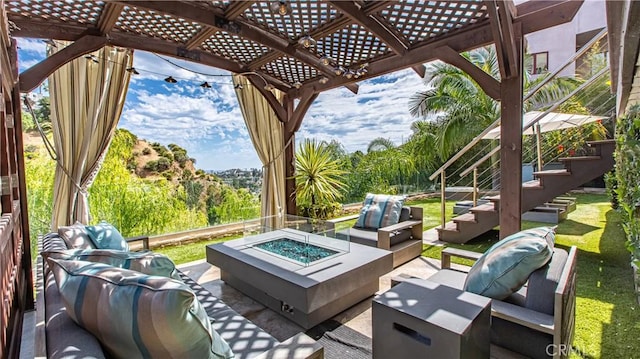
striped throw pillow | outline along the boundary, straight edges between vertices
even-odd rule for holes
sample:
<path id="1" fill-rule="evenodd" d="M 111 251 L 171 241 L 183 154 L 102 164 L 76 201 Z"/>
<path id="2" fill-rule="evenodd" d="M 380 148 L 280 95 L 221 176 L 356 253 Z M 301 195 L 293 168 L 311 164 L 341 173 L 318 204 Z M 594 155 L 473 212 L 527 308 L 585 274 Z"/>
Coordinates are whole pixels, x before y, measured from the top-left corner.
<path id="1" fill-rule="evenodd" d="M 86 250 L 76 249 L 74 250 L 53 250 L 45 251 L 41 253 L 45 259 L 50 258 L 68 260 L 77 260 L 107 264 L 115 267 L 133 270 L 144 274 L 161 276 L 181 280 L 174 263 L 171 259 L 162 254 L 150 252 L 127 252 L 115 250 L 97 249 L 92 249 Z"/>
<path id="2" fill-rule="evenodd" d="M 102 264 L 75 260 L 69 261 L 49 258 L 48 263 L 53 273 L 68 315 L 72 320 L 95 336 L 102 345 L 110 358 L 232 358 L 233 354 L 229 346 L 212 328 L 208 316 L 191 289 L 184 283 L 164 277 L 144 275 L 138 272 Z"/>
<path id="3" fill-rule="evenodd" d="M 58 233 L 63 240 L 66 244 L 68 248 L 89 249 L 96 248 L 95 244 L 91 240 L 84 224 L 77 222 L 70 226 L 63 226 L 58 228 Z"/>
<path id="4" fill-rule="evenodd" d="M 405 200 L 405 196 L 384 195 L 367 193 L 359 217 L 354 227 L 362 228 L 377 229 L 398 223 L 401 211 Z"/>

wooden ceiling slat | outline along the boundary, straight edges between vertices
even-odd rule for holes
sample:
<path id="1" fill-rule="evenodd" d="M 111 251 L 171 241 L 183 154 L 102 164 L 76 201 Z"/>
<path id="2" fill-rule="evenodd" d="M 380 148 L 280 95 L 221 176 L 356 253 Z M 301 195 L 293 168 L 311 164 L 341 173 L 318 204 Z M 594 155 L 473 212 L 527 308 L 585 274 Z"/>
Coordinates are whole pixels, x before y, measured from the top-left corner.
<path id="1" fill-rule="evenodd" d="M 235 1 L 229 4 L 225 11 L 224 16 L 228 19 L 233 20 L 240 16 L 245 10 L 253 5 L 254 1 L 242 0 L 244 1 Z"/>
<path id="2" fill-rule="evenodd" d="M 197 48 L 204 42 L 209 38 L 219 31 L 219 30 L 213 27 L 208 26 L 204 26 L 200 31 L 200 32 L 193 37 L 185 44 L 185 48 L 191 50 Z"/>
<path id="3" fill-rule="evenodd" d="M 111 31 L 115 25 L 124 7 L 124 5 L 116 3 L 106 3 L 98 21 L 98 28 L 101 34 L 105 34 Z"/>
<path id="4" fill-rule="evenodd" d="M 338 9 L 351 19 L 369 30 L 373 34 L 380 39 L 397 54 L 402 54 L 407 50 L 408 46 L 397 38 L 395 36 L 390 30 L 375 20 L 361 12 L 354 2 L 348 1 L 330 1 L 333 7 Z"/>

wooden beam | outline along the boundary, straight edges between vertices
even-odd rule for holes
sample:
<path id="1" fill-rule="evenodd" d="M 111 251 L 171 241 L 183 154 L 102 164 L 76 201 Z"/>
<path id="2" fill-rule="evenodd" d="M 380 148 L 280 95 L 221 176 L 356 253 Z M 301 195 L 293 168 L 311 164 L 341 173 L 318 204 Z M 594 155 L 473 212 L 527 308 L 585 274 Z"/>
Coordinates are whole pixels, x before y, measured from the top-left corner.
<path id="1" fill-rule="evenodd" d="M 520 16 L 525 14 L 535 12 L 551 6 L 554 6 L 566 0 L 537 0 L 535 1 L 526 1 L 516 7 L 516 13 L 514 17 Z"/>
<path id="2" fill-rule="evenodd" d="M 522 180 L 522 128 L 523 106 L 523 36 L 519 32 L 516 36 L 517 46 L 517 75 L 501 80 L 501 103 L 500 158 L 500 222 L 500 235 L 501 239 L 520 230 L 521 226 Z"/>
<path id="3" fill-rule="evenodd" d="M 124 5 L 117 3 L 111 2 L 107 2 L 104 6 L 102 13 L 101 13 L 97 23 L 97 26 L 101 34 L 107 34 L 112 30 L 116 23 L 124 7 Z"/>
<path id="4" fill-rule="evenodd" d="M 318 96 L 318 94 L 307 90 L 302 94 L 301 98 L 292 115 L 288 119 L 286 124 L 285 122 L 285 132 L 294 133 L 298 131 L 301 125 L 305 115 L 310 107 Z"/>
<path id="5" fill-rule="evenodd" d="M 285 95 L 284 106 L 288 116 L 284 129 L 284 142 L 287 146 L 285 149 L 285 193 L 287 200 L 287 213 L 293 215 L 297 214 L 296 198 L 295 194 L 296 190 L 295 177 L 295 134 L 298 130 L 306 113 L 313 102 L 319 95 L 308 90 L 304 91 L 298 104 L 294 109 L 294 99 Z"/>
<path id="6" fill-rule="evenodd" d="M 234 1 L 230 3 L 225 11 L 224 16 L 228 19 L 233 20 L 240 16 L 243 12 L 254 4 L 254 1 L 242 0 L 244 1 Z"/>
<path id="7" fill-rule="evenodd" d="M 426 67 L 423 65 L 415 65 L 411 68 L 422 78 L 424 78 L 426 75 Z"/>
<path id="8" fill-rule="evenodd" d="M 619 57 L 617 60 L 617 68 L 616 91 L 617 95 L 616 104 L 616 110 L 619 115 L 625 112 L 633 89 L 633 81 L 639 72 L 638 68 L 638 55 L 640 51 L 640 21 L 636 20 L 640 17 L 640 2 L 630 1 L 627 7 L 623 7 L 623 12 L 621 33 L 618 34 L 619 42 L 613 45 L 621 45 L 619 48 Z M 616 61 L 615 57 L 611 57 L 612 63 Z"/>
<path id="9" fill-rule="evenodd" d="M 505 53 L 508 65 L 509 75 L 514 76 L 517 70 L 516 57 L 516 49 L 511 12 L 509 5 L 513 6 L 512 0 L 503 0 L 498 8 L 499 21 L 502 37 L 502 48 Z"/>
<path id="10" fill-rule="evenodd" d="M 369 72 L 358 80 L 363 80 L 375 77 L 419 64 L 426 63 L 437 59 L 436 48 L 447 45 L 459 53 L 490 44 L 493 40 L 489 21 L 482 21 L 477 24 L 457 31 L 453 34 L 418 44 L 412 47 L 404 56 L 394 55 L 386 56 L 370 63 Z M 513 21 L 515 26 L 520 26 L 524 34 L 537 31 L 571 21 L 580 7 L 582 0 L 556 2 L 551 6 L 538 11 L 520 16 Z M 336 76 L 323 85 L 316 81 L 307 85 L 313 88 L 315 92 L 321 92 L 341 86 L 350 81 Z M 289 96 L 299 97 L 299 90 L 293 89 L 289 91 Z M 515 7 L 519 9 L 519 5 Z"/>
<path id="11" fill-rule="evenodd" d="M 567 0 L 565 1 L 558 2 L 553 5 L 534 12 L 526 13 L 521 16 L 520 5 L 516 6 L 519 16 L 513 20 L 514 25 L 519 24 L 522 26 L 522 33 L 527 34 L 565 23 L 572 21 L 579 10 L 584 0 Z"/>
<path id="12" fill-rule="evenodd" d="M 265 81 L 257 75 L 253 74 L 243 74 L 254 87 L 262 94 L 269 104 L 274 111 L 280 122 L 286 123 L 287 119 L 287 114 L 283 106 L 274 95 L 271 91 L 265 89 Z"/>
<path id="13" fill-rule="evenodd" d="M 505 50 L 503 49 L 504 43 L 502 32 L 500 25 L 499 13 L 498 12 L 496 0 L 484 0 L 485 4 L 490 21 L 491 28 L 493 36 L 493 40 L 495 47 L 501 78 L 504 79 L 509 77 L 508 61 Z"/>
<path id="14" fill-rule="evenodd" d="M 356 94 L 358 94 L 359 89 L 359 85 L 357 83 L 353 82 L 349 83 L 344 84 L 344 88 L 345 87 L 353 93 Z"/>
<path id="15" fill-rule="evenodd" d="M 199 46 L 212 36 L 220 30 L 213 27 L 207 26 L 203 26 L 199 32 L 186 42 L 185 47 L 186 49 L 191 50 L 198 48 Z"/>
<path id="16" fill-rule="evenodd" d="M 389 30 L 389 28 L 376 20 L 363 13 L 361 8 L 351 1 L 337 1 L 329 1 L 330 4 L 355 22 L 366 28 L 369 31 L 375 36 L 381 40 L 391 49 L 397 54 L 403 55 L 408 50 L 408 44 L 398 39 L 394 33 Z"/>
<path id="17" fill-rule="evenodd" d="M 435 50 L 441 60 L 459 68 L 471 76 L 484 91 L 487 95 L 496 100 L 500 100 L 500 83 L 494 78 L 462 56 L 456 51 L 447 46 L 443 46 Z"/>
<path id="18" fill-rule="evenodd" d="M 174 42 L 155 38 L 147 38 L 143 41 L 140 41 L 140 37 L 135 34 L 122 32 L 114 32 L 109 35 L 108 43 L 112 45 L 152 52 L 227 70 L 235 73 L 246 72 L 250 70 L 235 62 L 203 51 L 195 50 L 189 50 L 180 46 Z M 82 36 L 82 32 L 77 26 L 59 25 L 54 29 L 42 22 L 38 21 L 25 21 L 17 20 L 13 22 L 21 29 L 13 31 L 13 35 L 19 37 L 48 38 L 46 34 L 50 31 L 53 34 L 61 36 L 51 38 L 72 41 Z M 285 84 L 280 80 L 259 71 L 253 71 L 259 73 L 281 91 L 286 92 L 290 90 L 291 86 Z"/>
<path id="19" fill-rule="evenodd" d="M 97 50 L 101 48 L 107 44 L 107 38 L 102 36 L 85 35 L 72 44 L 59 51 L 33 66 L 22 73 L 19 78 L 20 92 L 28 92 L 34 89 L 56 70 L 70 61 L 78 57 Z"/>
<path id="20" fill-rule="evenodd" d="M 245 21 L 240 18 L 231 21 L 212 12 L 183 2 L 173 1 L 124 1 L 128 4 L 135 7 L 140 7 L 196 22 L 235 34 L 241 37 L 281 52 L 306 64 L 329 76 L 333 76 L 333 73 L 327 70 L 324 66 L 320 65 L 319 59 L 316 55 L 305 49 L 293 46 L 285 39 L 280 38 Z"/>

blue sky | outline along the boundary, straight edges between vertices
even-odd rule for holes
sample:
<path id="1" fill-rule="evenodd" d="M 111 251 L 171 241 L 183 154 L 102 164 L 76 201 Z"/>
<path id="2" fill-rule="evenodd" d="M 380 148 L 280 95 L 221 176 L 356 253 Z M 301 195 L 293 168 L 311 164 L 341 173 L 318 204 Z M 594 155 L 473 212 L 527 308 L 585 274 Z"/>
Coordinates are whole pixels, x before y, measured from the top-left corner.
<path id="1" fill-rule="evenodd" d="M 196 167 L 207 170 L 262 167 L 245 127 L 230 77 L 204 76 L 175 66 L 151 53 L 136 51 L 134 57 L 134 67 L 141 73 L 132 77 L 123 113 L 118 126 L 131 131 L 140 138 L 165 144 L 175 143 L 187 150 L 190 156 L 197 160 Z M 410 125 L 415 119 L 408 114 L 408 99 L 412 94 L 426 88 L 419 76 L 410 69 L 359 82 L 360 88 L 357 96 L 345 88 L 338 88 L 320 94 L 308 111 L 295 139 L 298 143 L 305 138 L 314 138 L 320 140 L 338 140 L 350 152 L 358 150 L 365 151 L 370 141 L 378 137 L 384 137 L 399 145 L 411 134 Z M 45 45 L 43 41 L 34 39 L 18 39 L 20 68 L 21 72 L 38 62 L 45 57 Z M 194 71 L 214 75 L 231 75 L 227 71 L 166 57 L 171 61 Z M 174 84 L 167 83 L 162 80 L 170 75 L 179 80 Z M 212 89 L 204 89 L 199 86 L 205 80 L 212 85 Z"/>

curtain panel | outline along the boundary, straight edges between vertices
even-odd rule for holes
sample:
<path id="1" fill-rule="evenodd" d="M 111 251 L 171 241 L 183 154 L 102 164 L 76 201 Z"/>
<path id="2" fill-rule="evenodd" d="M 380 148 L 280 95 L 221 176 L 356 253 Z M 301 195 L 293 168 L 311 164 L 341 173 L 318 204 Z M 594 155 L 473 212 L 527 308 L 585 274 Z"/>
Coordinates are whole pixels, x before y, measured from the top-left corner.
<path id="1" fill-rule="evenodd" d="M 261 199 L 261 218 L 273 218 L 264 222 L 269 226 L 273 227 L 279 224 L 278 218 L 287 214 L 285 187 L 285 161 L 284 126 L 264 97 L 244 76 L 234 74 L 233 79 L 236 93 L 246 126 L 253 144 L 263 165 L 263 179 Z M 278 90 L 272 90 L 278 102 L 282 103 L 284 93 Z"/>
<path id="2" fill-rule="evenodd" d="M 49 77 L 52 128 L 55 148 L 57 154 L 53 201 L 52 230 L 79 221 L 86 224 L 89 220 L 88 190 L 99 170 L 116 128 L 124 105 L 131 73 L 126 70 L 133 64 L 133 50 L 106 46 L 92 54 L 92 59 L 84 56 L 75 59 L 61 67 Z M 48 56 L 65 47 L 58 42 L 58 48 L 48 47 Z"/>

